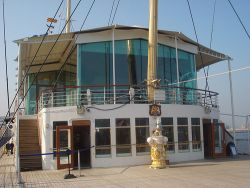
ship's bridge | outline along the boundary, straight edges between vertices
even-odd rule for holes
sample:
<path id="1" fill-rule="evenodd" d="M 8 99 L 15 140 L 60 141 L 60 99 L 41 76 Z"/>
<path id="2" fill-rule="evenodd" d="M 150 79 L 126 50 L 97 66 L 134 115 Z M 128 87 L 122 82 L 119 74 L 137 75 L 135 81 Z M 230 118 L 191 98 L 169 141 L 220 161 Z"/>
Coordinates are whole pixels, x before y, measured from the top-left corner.
<path id="1" fill-rule="evenodd" d="M 147 103 L 147 92 L 145 82 L 147 75 L 147 54 L 148 46 L 147 42 L 148 34 L 148 29 L 140 27 L 132 27 L 117 25 L 99 28 L 59 35 L 37 36 L 22 39 L 15 41 L 20 47 L 18 60 L 19 64 L 19 80 L 22 80 L 25 72 L 29 71 L 25 81 L 26 85 L 22 89 L 21 96 L 31 86 L 27 96 L 25 108 L 26 114 L 36 114 L 38 109 L 46 107 L 86 104 L 135 103 Z M 200 104 L 205 106 L 218 107 L 217 100 L 217 92 L 197 90 L 197 71 L 207 66 L 229 58 L 229 57 L 221 53 L 215 51 L 195 42 L 183 34 L 179 32 L 159 30 L 158 41 L 157 77 L 160 81 L 160 85 L 157 92 L 164 91 L 164 98 L 160 102 L 170 104 L 188 104 L 195 105 Z M 37 72 L 40 72 L 37 77 L 33 82 Z M 40 98 L 39 106 L 37 102 Z"/>

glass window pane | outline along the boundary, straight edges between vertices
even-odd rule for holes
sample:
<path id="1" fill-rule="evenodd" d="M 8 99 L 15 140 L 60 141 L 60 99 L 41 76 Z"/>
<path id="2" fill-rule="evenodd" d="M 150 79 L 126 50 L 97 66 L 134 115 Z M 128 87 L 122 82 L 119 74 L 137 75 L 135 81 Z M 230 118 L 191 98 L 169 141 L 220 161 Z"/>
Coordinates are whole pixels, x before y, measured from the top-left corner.
<path id="1" fill-rule="evenodd" d="M 95 133 L 96 154 L 97 158 L 99 156 L 104 157 L 108 156 L 108 158 L 111 154 L 111 143 L 110 126 L 110 119 L 96 119 L 95 121 L 96 133 L 95 131 L 96 135 Z"/>
<path id="2" fill-rule="evenodd" d="M 116 128 L 116 153 L 118 154 L 131 153 L 131 141 L 130 132 L 130 128 Z"/>
<path id="3" fill-rule="evenodd" d="M 110 127 L 110 119 L 96 119 L 95 122 L 95 126 L 96 128 L 99 127 L 97 128 L 106 127 Z"/>
<path id="4" fill-rule="evenodd" d="M 201 141 L 200 130 L 200 126 L 192 126 L 192 142 L 193 150 L 201 150 Z"/>
<path id="5" fill-rule="evenodd" d="M 136 118 L 135 121 L 136 126 L 149 126 L 149 119 L 147 118 Z"/>
<path id="6" fill-rule="evenodd" d="M 200 125 L 200 118 L 191 118 L 191 125 Z"/>
<path id="7" fill-rule="evenodd" d="M 116 128 L 116 144 L 118 145 L 131 144 L 130 133 L 130 128 Z"/>
<path id="8" fill-rule="evenodd" d="M 96 156 L 110 156 L 111 154 L 111 143 L 110 132 L 110 128 L 101 129 L 97 128 L 96 131 Z"/>
<path id="9" fill-rule="evenodd" d="M 130 127 L 130 119 L 128 118 L 120 118 L 116 119 L 116 127 Z"/>
<path id="10" fill-rule="evenodd" d="M 174 144 L 175 146 L 174 141 L 174 133 L 173 126 L 163 126 L 162 129 L 162 135 L 167 137 L 168 138 L 167 149 L 169 151 L 174 151 L 175 149 Z"/>
<path id="11" fill-rule="evenodd" d="M 66 121 L 57 121 L 53 122 L 53 152 L 57 151 L 56 150 L 56 127 L 59 126 L 67 126 L 68 122 Z M 54 154 L 54 158 L 56 155 L 57 154 Z"/>
<path id="12" fill-rule="evenodd" d="M 164 125 L 173 125 L 173 118 L 171 117 L 162 117 L 161 120 L 161 124 Z"/>
<path id="13" fill-rule="evenodd" d="M 108 128 L 106 129 L 97 129 L 96 132 L 96 146 L 100 146 L 104 145 L 106 146 L 111 144 L 110 139 L 110 129 Z"/>
<path id="14" fill-rule="evenodd" d="M 128 118 L 123 118 L 125 119 L 119 118 L 120 119 L 116 119 L 116 152 L 119 157 L 119 154 L 131 154 L 131 141 L 130 124 L 130 119 Z"/>
<path id="15" fill-rule="evenodd" d="M 189 150 L 189 146 L 188 131 L 188 127 L 186 126 L 178 126 L 178 149 L 181 150 Z"/>
<path id="16" fill-rule="evenodd" d="M 69 131 L 68 129 L 61 129 L 59 135 L 60 142 L 59 151 L 63 153 L 60 153 L 60 157 L 63 157 L 68 155 L 64 152 L 68 149 L 70 149 L 69 136 L 70 136 Z"/>
<path id="17" fill-rule="evenodd" d="M 171 126 L 163 126 L 162 129 L 162 135 L 167 137 L 168 139 L 168 143 L 173 143 L 174 141 L 174 134 L 173 127 Z"/>
<path id="18" fill-rule="evenodd" d="M 188 125 L 188 118 L 177 118 L 177 125 Z"/>
<path id="19" fill-rule="evenodd" d="M 149 137 L 149 118 L 137 118 L 135 119 L 136 133 L 136 152 L 139 153 L 149 152 L 149 146 L 147 142 L 147 138 Z"/>

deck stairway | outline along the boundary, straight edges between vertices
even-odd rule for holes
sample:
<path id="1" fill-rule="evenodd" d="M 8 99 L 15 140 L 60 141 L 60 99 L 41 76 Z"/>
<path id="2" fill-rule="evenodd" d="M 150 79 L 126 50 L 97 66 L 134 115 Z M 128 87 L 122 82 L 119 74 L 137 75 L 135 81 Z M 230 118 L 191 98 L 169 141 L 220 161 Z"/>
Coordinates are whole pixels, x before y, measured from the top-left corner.
<path id="1" fill-rule="evenodd" d="M 23 156 L 21 155 L 37 154 L 41 153 L 41 148 L 39 144 L 38 131 L 38 124 L 37 120 L 31 119 L 27 120 L 20 120 L 19 125 L 19 130 L 20 138 L 19 142 L 20 146 L 20 165 L 21 171 L 25 171 L 40 170 L 42 169 L 42 161 L 41 156 Z"/>

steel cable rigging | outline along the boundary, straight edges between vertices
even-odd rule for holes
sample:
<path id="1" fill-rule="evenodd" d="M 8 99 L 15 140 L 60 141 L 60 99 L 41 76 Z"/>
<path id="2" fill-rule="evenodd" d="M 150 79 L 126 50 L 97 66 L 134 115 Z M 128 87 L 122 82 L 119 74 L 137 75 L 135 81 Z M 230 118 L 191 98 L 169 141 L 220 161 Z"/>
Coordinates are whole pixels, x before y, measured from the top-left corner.
<path id="1" fill-rule="evenodd" d="M 236 10 L 230 0 L 228 0 L 229 3 L 237 17 L 243 28 L 245 32 L 248 37 L 249 41 L 250 40 L 250 36 L 246 28 L 243 23 Z"/>
<path id="2" fill-rule="evenodd" d="M 116 15 L 120 2 L 120 0 L 118 0 L 118 3 L 117 3 L 115 11 L 113 17 L 111 24 L 112 25 L 114 21 Z"/>
<path id="3" fill-rule="evenodd" d="M 189 11 L 191 18 L 193 27 L 195 34 L 196 40 L 198 47 L 198 52 L 200 56 L 202 65 L 203 67 L 204 75 L 207 76 L 206 72 L 204 68 L 204 63 L 202 54 L 200 52 L 200 46 L 198 38 L 197 32 L 194 21 L 192 12 L 191 7 L 189 1 L 190 0 L 186 0 L 188 4 Z M 207 78 L 206 81 L 206 87 L 207 89 L 208 82 Z"/>
<path id="4" fill-rule="evenodd" d="M 212 22 L 211 29 L 210 38 L 209 47 L 211 50 L 212 46 L 213 37 L 214 27 L 214 22 L 215 18 L 216 4 L 217 0 L 214 1 L 213 10 Z M 210 65 L 208 65 L 206 73 L 208 78 L 209 75 L 209 71 Z M 207 90 L 210 90 L 209 86 L 208 85 Z"/>
<path id="5" fill-rule="evenodd" d="M 19 84 L 17 91 L 13 99 L 9 109 L 8 110 L 8 111 L 4 119 L 4 121 L 6 120 L 8 115 L 10 112 L 11 107 L 12 107 L 19 92 L 27 76 L 30 69 L 34 62 L 35 58 L 36 58 L 39 51 L 49 31 L 51 26 L 52 26 L 52 23 L 50 23 L 46 32 L 43 36 L 42 40 L 39 45 L 39 47 L 38 47 L 32 60 L 31 61 L 30 65 L 27 68 L 25 72 L 22 80 Z M 54 20 L 64 0 L 62 0 L 53 18 Z M 2 123 L 0 127 L 1 130 L 1 126 L 2 127 L 4 123 Z M 12 119 L 14 116 L 13 114 L 13 116 Z"/>
<path id="6" fill-rule="evenodd" d="M 59 78 L 63 70 L 63 69 L 67 62 L 70 57 L 74 51 L 74 50 L 76 46 L 75 45 L 71 48 L 70 52 L 65 61 L 61 67 L 59 71 L 58 75 L 55 82 L 52 87 L 52 92 L 55 89 L 56 85 L 59 80 Z M 80 29 L 81 32 L 83 28 L 83 25 L 84 27 L 86 21 L 95 2 L 95 0 L 93 0 L 93 1 L 89 10 L 84 20 Z M 115 12 L 114 15 L 112 19 L 111 26 L 113 23 L 114 19 L 116 15 L 117 10 L 120 2 L 120 0 L 119 0 L 116 6 Z M 112 6 L 111 12 L 110 15 L 110 19 L 113 11 L 115 0 L 114 0 Z M 77 40 L 78 36 L 77 36 L 75 40 Z"/>
<path id="7" fill-rule="evenodd" d="M 116 3 L 116 7 L 114 13 L 114 15 L 113 12 L 116 0 L 113 0 L 112 7 L 110 13 L 108 22 L 108 26 L 112 25 L 114 21 L 117 11 L 118 8 L 120 3 L 120 0 L 118 0 L 117 5 Z M 111 18 L 112 16 L 112 21 L 111 22 Z M 113 18 L 112 15 L 112 13 L 113 14 Z"/>
<path id="8" fill-rule="evenodd" d="M 70 58 L 74 51 L 76 47 L 76 45 L 73 45 L 71 49 L 70 50 L 69 54 L 63 64 L 60 68 L 60 69 L 55 82 L 54 83 L 52 87 L 52 91 L 54 90 L 57 84 L 57 82 L 58 82 L 64 67 L 67 63 L 68 59 Z M 83 31 L 82 30 L 85 24 L 88 17 L 89 16 L 92 9 L 96 0 L 93 0 L 91 5 L 85 18 L 81 26 L 79 31 Z M 75 38 L 75 42 L 76 41 L 79 35 Z"/>
<path id="9" fill-rule="evenodd" d="M 38 71 L 35 75 L 29 87 L 25 93 L 21 101 L 18 105 L 16 110 L 14 111 L 13 116 L 14 117 L 19 109 L 23 101 L 27 95 L 30 89 L 37 77 L 47 60 L 55 46 L 63 32 L 66 27 L 66 26 L 74 13 L 78 7 L 82 0 L 79 0 L 77 4 L 74 9 L 69 18 L 65 24 L 63 28 L 58 36 L 55 41 L 46 57 L 44 61 L 41 65 Z M 0 139 L 1 140 L 5 133 L 7 129 L 5 129 L 5 130 L 2 137 Z M 10 124 L 10 121 L 7 126 L 8 128 Z M 2 124 L 1 128 L 3 126 L 3 122 Z"/>
<path id="10" fill-rule="evenodd" d="M 112 16 L 113 11 L 115 2 L 117 0 L 113 0 L 112 7 L 110 13 L 108 23 L 108 27 L 110 25 L 110 21 Z"/>
<path id="11" fill-rule="evenodd" d="M 6 80 L 6 84 L 7 96 L 8 100 L 7 101 L 8 107 L 8 111 L 7 115 L 11 116 L 10 115 L 10 106 L 9 91 L 8 76 L 8 71 L 7 56 L 6 40 L 6 29 L 5 14 L 5 9 L 4 0 L 3 1 L 3 5 L 2 3 L 3 7 L 3 26 L 4 42 L 4 48 L 5 64 Z"/>

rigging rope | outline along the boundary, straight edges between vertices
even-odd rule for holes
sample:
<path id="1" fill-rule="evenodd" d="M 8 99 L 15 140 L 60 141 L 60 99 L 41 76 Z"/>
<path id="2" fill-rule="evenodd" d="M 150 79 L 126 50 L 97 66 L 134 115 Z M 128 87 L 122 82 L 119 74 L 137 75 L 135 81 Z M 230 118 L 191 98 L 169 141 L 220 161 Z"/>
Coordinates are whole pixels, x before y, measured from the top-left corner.
<path id="1" fill-rule="evenodd" d="M 192 79 L 179 82 L 180 83 L 184 83 L 198 80 L 208 78 L 219 76 L 223 76 L 221 75 L 237 72 L 244 71 L 250 69 L 250 66 L 246 66 L 248 67 L 245 67 L 229 71 L 224 71 L 226 72 L 217 73 L 212 75 L 196 78 Z M 177 81 L 176 83 L 167 84 L 170 85 L 177 85 Z"/>
<path id="2" fill-rule="evenodd" d="M 195 34 L 196 38 L 197 45 L 198 47 L 198 51 L 200 51 L 200 46 L 197 33 L 194 21 L 192 12 L 191 7 L 189 1 L 190 0 L 187 0 L 189 11 L 191 18 Z M 205 91 L 208 91 L 207 90 L 208 86 L 208 82 L 207 75 L 206 71 L 204 67 L 205 67 L 204 64 L 203 57 L 201 53 L 199 53 L 201 60 L 201 62 L 203 67 L 203 71 L 206 78 Z M 205 93 L 206 96 L 206 92 L 205 92 Z M 205 101 L 205 98 L 204 99 Z"/>
<path id="3" fill-rule="evenodd" d="M 18 105 L 16 110 L 14 111 L 13 116 L 14 117 L 19 109 L 21 105 L 28 93 L 32 86 L 38 75 L 42 69 L 48 58 L 50 54 L 54 48 L 59 39 L 63 32 L 66 27 L 67 23 L 70 21 L 72 16 L 78 7 L 82 0 L 79 0 L 76 6 L 71 14 L 69 18 L 65 24 L 63 28 L 60 33 L 56 39 L 49 52 L 44 61 L 41 65 L 38 71 L 35 75 L 29 87 L 25 93 L 21 101 Z M 1 140 L 5 134 L 7 130 L 6 128 L 0 139 Z M 8 129 L 9 127 L 11 122 L 10 121 L 7 125 Z M 2 127 L 4 123 L 2 123 L 1 127 Z"/>
<path id="4" fill-rule="evenodd" d="M 250 40 L 250 36 L 247 30 L 242 21 L 234 7 L 230 0 L 228 0 L 228 1 L 232 8 L 237 17 L 243 28 L 247 35 L 249 40 Z"/>
<path id="5" fill-rule="evenodd" d="M 113 16 L 113 18 L 111 24 L 112 25 L 114 21 L 114 19 L 116 15 L 118 7 L 120 3 L 120 0 L 119 0 L 116 7 L 115 12 Z"/>
<path id="6" fill-rule="evenodd" d="M 70 58 L 73 53 L 75 49 L 76 45 L 73 45 L 71 49 L 70 50 L 69 54 L 63 64 L 60 68 L 59 72 L 56 79 L 55 83 L 53 84 L 52 91 L 55 89 L 57 82 L 58 82 L 64 67 L 67 63 L 68 59 Z M 82 31 L 83 27 L 84 26 L 89 15 L 91 11 L 96 0 L 93 0 L 93 1 L 90 8 L 89 9 L 89 10 L 81 26 L 79 31 Z M 77 35 L 77 37 L 75 38 L 75 42 L 76 41 L 79 35 Z"/>
<path id="7" fill-rule="evenodd" d="M 216 8 L 216 4 L 217 0 L 215 0 L 214 3 L 213 12 L 212 25 L 210 37 L 210 45 L 209 46 L 211 50 L 213 37 L 214 25 L 215 14 Z"/>
<path id="8" fill-rule="evenodd" d="M 213 34 L 214 28 L 214 21 L 215 17 L 216 5 L 217 0 L 214 1 L 213 11 L 212 24 L 211 28 L 210 41 L 209 46 L 211 50 L 212 47 Z M 207 72 L 207 77 L 209 75 L 209 71 L 210 65 L 208 65 L 207 70 L 206 74 Z M 209 90 L 210 89 L 208 85 L 207 90 Z"/>
<path id="9" fill-rule="evenodd" d="M 7 99 L 8 109 L 8 113 L 7 113 L 10 117 L 10 106 L 9 95 L 9 91 L 8 76 L 8 71 L 7 56 L 6 40 L 6 30 L 5 15 L 5 9 L 4 0 L 3 1 L 3 26 L 4 42 L 4 47 L 5 59 L 5 63 L 6 79 L 6 83 L 7 95 L 8 101 Z"/>
<path id="10" fill-rule="evenodd" d="M 6 115 L 3 122 L 0 127 L 0 130 L 4 124 L 4 122 L 7 118 L 8 114 L 10 114 L 10 110 L 14 103 L 16 98 L 17 97 L 20 90 L 27 76 L 30 69 L 34 62 L 35 58 L 36 58 L 39 51 L 48 33 L 50 28 L 52 25 L 52 23 L 50 23 L 49 27 L 48 27 L 46 32 L 43 37 L 42 40 L 39 45 L 38 49 L 37 49 L 33 58 L 34 59 L 32 59 L 30 64 L 26 70 L 26 71 L 20 84 L 19 85 L 19 86 L 15 95 L 10 106 Z M 53 18 L 54 20 L 56 16 L 60 9 L 60 7 L 61 7 L 64 0 L 62 0 Z M 14 114 L 12 118 L 14 118 L 15 114 Z"/>
<path id="11" fill-rule="evenodd" d="M 114 5 L 116 0 L 113 0 L 112 7 L 110 13 L 108 23 L 108 27 L 110 24 L 110 22 L 113 11 Z"/>

